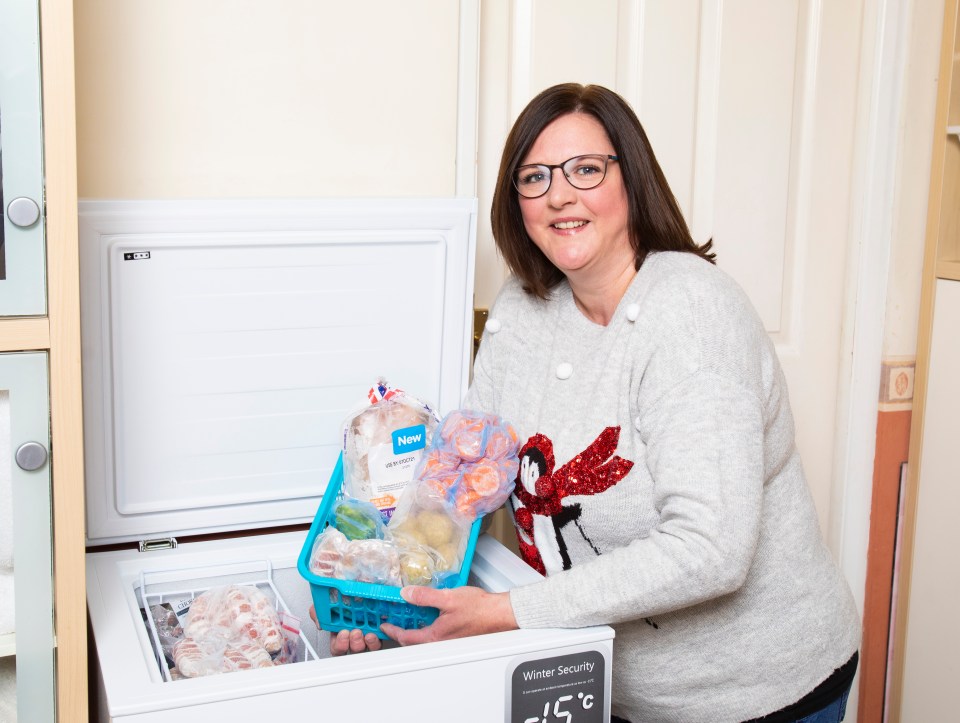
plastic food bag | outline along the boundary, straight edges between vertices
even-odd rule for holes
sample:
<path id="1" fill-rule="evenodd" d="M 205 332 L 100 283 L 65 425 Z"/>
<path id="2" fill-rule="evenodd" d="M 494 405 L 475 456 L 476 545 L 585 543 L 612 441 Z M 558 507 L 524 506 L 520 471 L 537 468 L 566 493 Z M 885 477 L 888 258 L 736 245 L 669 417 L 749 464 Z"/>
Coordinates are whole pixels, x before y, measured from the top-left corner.
<path id="1" fill-rule="evenodd" d="M 444 418 L 417 470 L 417 501 L 421 507 L 437 509 L 448 508 L 465 519 L 471 521 L 498 509 L 511 494 L 519 466 L 517 455 L 519 444 L 515 429 L 499 417 L 466 410 L 456 410 Z"/>
<path id="2" fill-rule="evenodd" d="M 516 453 L 519 446 L 516 431 L 499 417 L 459 409 L 447 415 L 438 428 L 417 469 L 415 482 L 405 492 L 387 529 L 387 534 L 401 549 L 401 571 L 406 584 L 428 584 L 441 588 L 447 579 L 459 571 L 474 520 L 499 508 L 511 494 L 519 465 Z"/>
<path id="3" fill-rule="evenodd" d="M 335 504 L 333 512 L 333 526 L 342 533 L 350 540 L 373 539 L 383 539 L 384 524 L 380 512 L 372 503 L 352 498 L 343 498 Z"/>
<path id="4" fill-rule="evenodd" d="M 375 539 L 364 539 L 350 540 L 340 531 L 332 526 L 327 526 L 316 538 L 309 562 L 309 569 L 317 575 L 338 579 L 392 585 L 401 584 L 399 549 L 390 541 Z"/>
<path id="5" fill-rule="evenodd" d="M 388 529 L 392 538 L 401 551 L 401 572 L 405 584 L 416 584 L 442 587 L 445 578 L 459 571 L 472 525 L 444 510 L 424 509 L 414 502 L 395 516 L 393 523 Z"/>
<path id="6" fill-rule="evenodd" d="M 349 541 L 339 530 L 332 526 L 327 526 L 315 539 L 309 563 L 309 569 L 315 574 L 326 577 L 334 577 L 337 566 Z"/>
<path id="7" fill-rule="evenodd" d="M 343 554 L 334 571 L 334 577 L 339 579 L 396 586 L 401 584 L 399 555 L 396 546 L 386 540 L 351 540 L 344 549 Z"/>
<path id="8" fill-rule="evenodd" d="M 165 656 L 168 668 L 175 666 L 173 655 L 173 647 L 183 636 L 183 630 L 179 620 L 172 608 L 171 604 L 167 602 L 149 606 L 149 611 L 143 614 L 152 616 L 154 629 L 156 632 L 157 642 L 160 646 L 159 653 Z"/>
<path id="9" fill-rule="evenodd" d="M 196 677 L 242 669 L 274 666 L 274 654 L 280 654 L 284 647 L 285 638 L 277 611 L 266 595 L 254 585 L 229 585 L 210 589 L 195 598 L 190 604 L 183 623 L 183 636 L 173 647 L 172 654 L 179 676 Z"/>
<path id="10" fill-rule="evenodd" d="M 368 392 L 368 402 L 345 421 L 343 433 L 344 491 L 347 496 L 373 503 L 380 512 L 384 522 L 388 522 L 403 491 L 413 479 L 415 470 L 424 449 L 430 441 L 439 418 L 429 406 L 400 390 L 392 388 L 382 379 Z"/>

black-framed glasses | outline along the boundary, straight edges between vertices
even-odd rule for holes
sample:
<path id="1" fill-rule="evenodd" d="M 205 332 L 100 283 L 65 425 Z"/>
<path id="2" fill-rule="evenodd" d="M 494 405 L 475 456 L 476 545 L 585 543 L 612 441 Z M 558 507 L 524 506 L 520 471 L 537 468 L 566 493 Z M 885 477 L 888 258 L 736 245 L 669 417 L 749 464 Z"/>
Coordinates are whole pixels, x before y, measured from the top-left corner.
<path id="1" fill-rule="evenodd" d="M 554 169 L 560 169 L 571 186 L 583 191 L 597 187 L 605 177 L 608 161 L 618 161 L 618 155 L 588 154 L 573 157 L 560 164 L 531 164 L 518 167 L 513 173 L 513 184 L 522 197 L 529 198 L 537 198 L 547 193 L 551 185 Z"/>

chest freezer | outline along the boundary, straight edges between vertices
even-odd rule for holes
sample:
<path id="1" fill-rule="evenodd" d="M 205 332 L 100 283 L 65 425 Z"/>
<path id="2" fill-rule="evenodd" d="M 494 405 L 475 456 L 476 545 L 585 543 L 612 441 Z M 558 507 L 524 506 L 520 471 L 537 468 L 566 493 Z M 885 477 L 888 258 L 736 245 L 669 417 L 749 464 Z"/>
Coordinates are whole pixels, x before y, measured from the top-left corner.
<path id="1" fill-rule="evenodd" d="M 342 720 L 608 721 L 613 631 L 607 627 L 566 630 L 522 630 L 331 659 L 327 636 L 309 621 L 310 588 L 295 568 L 301 546 L 337 459 L 341 424 L 379 376 L 434 405 L 442 413 L 458 407 L 469 377 L 476 202 L 472 199 L 340 200 L 322 201 L 80 202 L 81 305 L 86 473 L 87 595 L 96 685 L 94 720 L 133 723 L 326 719 Z M 278 609 L 304 622 L 289 664 L 186 679 L 171 676 L 153 611 L 175 606 L 203 591 L 226 584 L 257 586 Z M 469 583 L 499 592 L 536 579 L 536 574 L 491 537 L 479 538 Z"/>

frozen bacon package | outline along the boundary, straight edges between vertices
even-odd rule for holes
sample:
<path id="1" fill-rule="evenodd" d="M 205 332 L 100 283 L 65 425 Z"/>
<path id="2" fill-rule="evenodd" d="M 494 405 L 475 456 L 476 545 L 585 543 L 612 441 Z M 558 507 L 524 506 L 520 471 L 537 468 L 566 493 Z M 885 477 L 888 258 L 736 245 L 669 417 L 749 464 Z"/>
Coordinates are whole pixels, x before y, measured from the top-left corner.
<path id="1" fill-rule="evenodd" d="M 413 479 L 415 470 L 439 420 L 435 412 L 425 403 L 379 379 L 368 393 L 367 401 L 346 419 L 343 428 L 344 491 L 347 496 L 372 503 L 379 511 L 384 522 L 388 522 L 402 493 Z"/>
<path id="2" fill-rule="evenodd" d="M 401 550 L 401 573 L 406 584 L 429 584 L 443 588 L 447 579 L 459 570 L 470 529 L 476 519 L 496 510 L 506 501 L 512 491 L 519 465 L 517 455 L 519 445 L 516 430 L 499 417 L 466 410 L 456 410 L 443 419 L 417 468 L 415 481 L 407 488 L 387 529 L 387 533 Z"/>

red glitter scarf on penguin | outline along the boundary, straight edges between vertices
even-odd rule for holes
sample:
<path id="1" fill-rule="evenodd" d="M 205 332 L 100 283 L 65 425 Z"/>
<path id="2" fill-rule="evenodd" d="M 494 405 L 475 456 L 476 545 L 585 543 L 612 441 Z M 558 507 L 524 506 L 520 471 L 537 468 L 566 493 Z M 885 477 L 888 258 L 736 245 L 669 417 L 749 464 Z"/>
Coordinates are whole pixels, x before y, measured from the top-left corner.
<path id="1" fill-rule="evenodd" d="M 596 549 L 577 522 L 580 512 L 580 504 L 564 505 L 562 500 L 571 495 L 593 495 L 601 493 L 616 484 L 628 474 L 634 463 L 614 454 L 619 440 L 620 426 L 606 428 L 589 446 L 556 471 L 552 440 L 540 433 L 529 438 L 519 453 L 521 467 L 515 482 L 514 496 L 522 506 L 516 506 L 514 514 L 521 555 L 528 564 L 542 574 L 547 574 L 541 554 L 534 543 L 534 515 L 552 518 L 564 570 L 570 568 L 570 562 L 560 529 L 571 521 L 575 522 L 581 534 L 598 554 Z M 533 464 L 539 473 L 535 481 L 533 494 L 523 485 L 523 476 L 532 471 Z"/>

